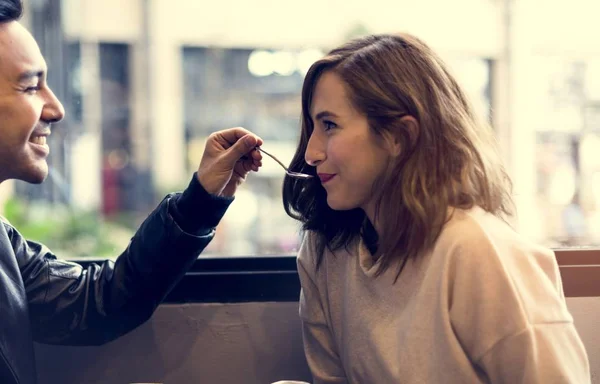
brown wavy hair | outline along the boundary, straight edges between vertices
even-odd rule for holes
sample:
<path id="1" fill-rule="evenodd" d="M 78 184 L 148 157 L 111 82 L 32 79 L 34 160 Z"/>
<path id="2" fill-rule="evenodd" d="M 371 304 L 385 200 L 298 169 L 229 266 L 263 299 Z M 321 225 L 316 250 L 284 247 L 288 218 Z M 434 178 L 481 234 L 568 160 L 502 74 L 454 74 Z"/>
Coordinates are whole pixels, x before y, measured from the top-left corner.
<path id="1" fill-rule="evenodd" d="M 408 34 L 373 35 L 353 40 L 333 50 L 311 66 L 305 78 L 302 91 L 301 137 L 289 169 L 315 175 L 316 169 L 305 162 L 305 151 L 314 126 L 310 113 L 312 98 L 316 84 L 324 72 L 334 72 L 343 80 L 352 105 L 366 115 L 370 128 L 378 135 L 390 132 L 400 139 L 402 152 L 374 188 L 376 203 L 376 217 L 382 231 L 376 234 L 376 257 L 381 259 L 377 273 L 381 273 L 398 261 L 398 277 L 407 261 L 417 257 L 433 245 L 454 208 L 467 209 L 477 206 L 505 220 L 512 215 L 511 182 L 501 162 L 494 136 L 489 124 L 478 118 L 463 91 L 440 58 L 421 40 Z M 327 205 L 325 191 L 316 177 L 310 182 L 285 177 L 283 185 L 283 200 L 286 213 L 303 224 L 302 229 L 315 232 L 319 267 L 326 247 L 332 251 L 348 246 L 361 235 L 367 242 L 375 230 L 362 210 L 335 211 Z M 402 116 L 411 116 L 419 123 L 416 135 L 404 126 Z"/>

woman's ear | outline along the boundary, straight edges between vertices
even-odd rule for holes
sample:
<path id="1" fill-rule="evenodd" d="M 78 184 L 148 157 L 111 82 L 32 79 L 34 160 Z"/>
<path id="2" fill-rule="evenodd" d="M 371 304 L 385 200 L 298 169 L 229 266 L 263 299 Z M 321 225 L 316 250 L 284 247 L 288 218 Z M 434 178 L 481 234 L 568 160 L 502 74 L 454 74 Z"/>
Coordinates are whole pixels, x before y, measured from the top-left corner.
<path id="1" fill-rule="evenodd" d="M 394 127 L 390 130 L 386 131 L 385 139 L 389 152 L 393 157 L 397 157 L 406 150 L 411 150 L 416 143 L 419 135 L 420 127 L 419 122 L 412 116 L 408 115 L 402 117 L 396 127 Z"/>

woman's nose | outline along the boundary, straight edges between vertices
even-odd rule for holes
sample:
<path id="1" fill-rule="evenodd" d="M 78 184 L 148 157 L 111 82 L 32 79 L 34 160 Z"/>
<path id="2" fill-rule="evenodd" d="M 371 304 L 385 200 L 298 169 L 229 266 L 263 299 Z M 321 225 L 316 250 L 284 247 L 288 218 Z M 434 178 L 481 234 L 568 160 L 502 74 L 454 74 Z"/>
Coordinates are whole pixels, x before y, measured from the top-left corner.
<path id="1" fill-rule="evenodd" d="M 316 135 L 311 135 L 308 142 L 307 148 L 305 152 L 305 161 L 308 165 L 312 166 L 316 166 L 325 160 L 326 156 L 319 139 L 314 136 Z"/>

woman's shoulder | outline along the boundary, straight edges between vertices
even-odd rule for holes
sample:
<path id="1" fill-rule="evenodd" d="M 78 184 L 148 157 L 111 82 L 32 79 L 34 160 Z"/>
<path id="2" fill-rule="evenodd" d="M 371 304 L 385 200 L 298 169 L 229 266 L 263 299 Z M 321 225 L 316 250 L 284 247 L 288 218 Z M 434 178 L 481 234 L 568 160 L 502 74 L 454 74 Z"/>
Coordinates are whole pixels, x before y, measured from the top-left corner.
<path id="1" fill-rule="evenodd" d="M 302 232 L 300 245 L 298 250 L 297 261 L 305 266 L 309 268 L 314 269 L 317 261 L 317 234 L 310 230 L 306 230 Z"/>
<path id="2" fill-rule="evenodd" d="M 568 314 L 564 306 L 564 295 L 559 267 L 553 251 L 525 238 L 501 219 L 479 208 L 465 211 L 456 211 L 440 235 L 432 254 L 432 260 L 439 268 L 451 292 L 461 292 L 463 296 L 482 301 L 502 299 L 506 310 L 522 311 L 531 323 L 568 320 Z M 515 305 L 510 307 L 509 302 Z"/>
<path id="3" fill-rule="evenodd" d="M 487 262 L 492 258 L 500 259 L 506 263 L 524 261 L 532 261 L 552 264 L 556 263 L 554 254 L 551 250 L 532 241 L 520 234 L 507 222 L 501 218 L 478 207 L 467 210 L 457 209 L 453 210 L 450 218 L 442 230 L 439 237 L 434 246 L 434 252 L 442 253 L 452 257 L 458 257 L 462 262 L 473 263 L 480 263 Z"/>
<path id="4" fill-rule="evenodd" d="M 557 262 L 553 251 L 526 238 L 520 234 L 502 219 L 478 207 L 467 210 L 455 210 L 443 229 L 433 249 L 434 258 L 445 259 L 446 263 L 460 269 L 478 271 L 482 273 L 505 274 L 510 280 L 531 277 L 535 275 L 548 277 L 556 286 L 560 280 Z"/>
<path id="5" fill-rule="evenodd" d="M 335 260 L 346 260 L 348 255 L 351 253 L 358 252 L 356 247 L 358 246 L 360 242 L 358 238 L 350 241 L 347 245 L 343 246 L 343 245 L 333 251 L 326 245 L 318 232 L 307 230 L 302 233 L 300 245 L 297 256 L 297 262 L 301 264 L 306 268 L 315 269 L 317 264 L 320 259 L 324 262 Z"/>

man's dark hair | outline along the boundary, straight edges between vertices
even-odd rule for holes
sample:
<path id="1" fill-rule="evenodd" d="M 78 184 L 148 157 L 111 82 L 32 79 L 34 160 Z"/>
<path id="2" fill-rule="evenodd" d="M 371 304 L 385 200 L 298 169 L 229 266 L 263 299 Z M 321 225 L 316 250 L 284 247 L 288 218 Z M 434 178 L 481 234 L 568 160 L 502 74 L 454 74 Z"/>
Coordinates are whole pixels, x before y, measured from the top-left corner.
<path id="1" fill-rule="evenodd" d="M 18 20 L 21 18 L 23 11 L 22 0 L 0 0 L 0 23 L 10 22 L 13 21 Z"/>

